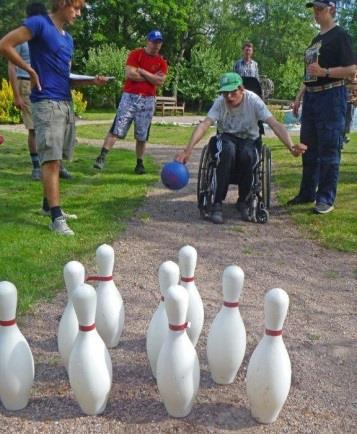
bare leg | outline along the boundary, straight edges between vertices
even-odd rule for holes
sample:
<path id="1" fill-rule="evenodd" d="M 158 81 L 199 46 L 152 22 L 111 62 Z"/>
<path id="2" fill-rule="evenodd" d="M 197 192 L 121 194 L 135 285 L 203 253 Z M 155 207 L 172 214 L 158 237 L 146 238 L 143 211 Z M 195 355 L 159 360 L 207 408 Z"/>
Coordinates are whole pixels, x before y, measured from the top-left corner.
<path id="1" fill-rule="evenodd" d="M 30 154 L 34 154 L 38 152 L 37 151 L 35 139 L 35 132 L 32 128 L 32 130 L 28 130 L 28 146 L 29 152 Z"/>
<path id="2" fill-rule="evenodd" d="M 142 160 L 144 156 L 145 151 L 145 147 L 146 143 L 147 142 L 143 141 L 136 140 L 136 154 L 137 158 Z"/>
<path id="3" fill-rule="evenodd" d="M 59 173 L 60 163 L 57 160 L 45 162 L 42 166 L 42 177 L 44 193 L 44 197 L 47 198 L 48 203 L 51 208 L 55 207 L 60 206 L 60 196 Z"/>
<path id="4" fill-rule="evenodd" d="M 117 137 L 112 134 L 109 131 L 106 137 L 103 144 L 103 148 L 104 148 L 109 151 L 110 150 L 111 150 L 115 143 L 117 139 Z"/>

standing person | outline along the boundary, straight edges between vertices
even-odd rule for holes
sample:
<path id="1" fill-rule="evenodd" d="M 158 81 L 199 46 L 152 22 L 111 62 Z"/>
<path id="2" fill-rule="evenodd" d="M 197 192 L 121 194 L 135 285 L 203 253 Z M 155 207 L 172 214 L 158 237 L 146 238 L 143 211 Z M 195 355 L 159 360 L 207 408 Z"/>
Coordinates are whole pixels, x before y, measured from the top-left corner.
<path id="1" fill-rule="evenodd" d="M 293 205 L 317 202 L 313 210 L 316 214 L 326 214 L 333 210 L 336 196 L 342 143 L 344 134 L 346 110 L 346 89 L 344 79 L 354 77 L 356 69 L 355 60 L 351 38 L 342 28 L 335 23 L 336 7 L 336 1 L 330 0 L 321 0 L 307 3 L 306 7 L 313 8 L 315 19 L 320 28 L 320 32 L 312 41 L 305 53 L 305 70 L 304 83 L 294 104 L 294 112 L 297 112 L 302 97 L 303 99 L 300 138 L 301 142 L 307 145 L 307 151 L 302 155 L 303 165 L 303 170 L 300 190 L 297 196 L 288 201 L 288 205 Z"/>
<path id="2" fill-rule="evenodd" d="M 75 122 L 70 89 L 70 71 L 73 52 L 73 38 L 63 29 L 66 25 L 73 24 L 76 18 L 81 15 L 81 10 L 85 3 L 84 0 L 51 0 L 52 10 L 49 15 L 38 15 L 27 18 L 20 27 L 7 34 L 0 42 L 0 52 L 11 62 L 22 69 L 28 72 L 32 86 L 31 101 L 31 107 L 35 130 L 37 148 L 41 164 L 44 194 L 43 211 L 51 216 L 52 222 L 49 227 L 55 232 L 62 235 L 75 235 L 66 222 L 66 214 L 62 212 L 60 205 L 60 191 L 59 180 L 60 162 L 63 158 L 67 159 L 71 158 L 75 141 Z M 31 65 L 27 64 L 16 51 L 15 46 L 29 41 Z M 90 84 L 104 85 L 108 80 L 103 77 L 96 77 Z"/>
<path id="3" fill-rule="evenodd" d="M 252 59 L 254 48 L 252 42 L 248 41 L 243 44 L 242 49 L 242 58 L 238 59 L 233 69 L 237 73 L 243 78 L 246 77 L 255 77 L 259 82 L 259 72 L 258 63 Z"/>
<path id="4" fill-rule="evenodd" d="M 255 93 L 244 88 L 242 79 L 238 73 L 230 72 L 222 75 L 220 79 L 220 96 L 215 100 L 206 117 L 195 129 L 185 149 L 176 155 L 176 160 L 184 163 L 188 162 L 194 147 L 213 124 L 217 123 L 218 134 L 213 138 L 214 154 L 219 161 L 216 174 L 217 180 L 213 206 L 210 218 L 213 223 L 218 224 L 224 223 L 222 203 L 226 196 L 229 187 L 230 175 L 236 171 L 239 173 L 239 196 L 237 207 L 243 220 L 249 221 L 249 196 L 253 180 L 253 170 L 257 163 L 258 155 L 257 149 L 261 143 L 258 121 L 266 122 L 293 156 L 297 157 L 305 152 L 306 146 L 301 144 L 294 145 L 284 125 L 278 122 L 270 112 L 265 104 Z"/>
<path id="5" fill-rule="evenodd" d="M 347 84 L 347 104 L 346 121 L 343 144 L 347 144 L 350 140 L 348 136 L 346 135 L 351 132 L 351 128 L 354 116 L 355 109 L 355 105 L 357 105 L 357 75 L 356 75 L 353 80 L 349 81 Z"/>
<path id="6" fill-rule="evenodd" d="M 40 163 L 36 147 L 35 134 L 32 117 L 30 97 L 31 91 L 30 77 L 27 71 L 17 67 L 12 63 L 8 61 L 8 74 L 10 83 L 13 90 L 15 105 L 21 112 L 23 122 L 28 132 L 28 147 L 33 168 L 31 176 L 33 180 L 41 180 L 41 174 Z M 35 2 L 30 4 L 26 8 L 26 16 L 29 17 L 37 15 L 47 15 L 47 10 L 43 3 Z M 28 42 L 25 42 L 16 46 L 16 50 L 26 63 L 30 65 L 30 55 Z M 71 179 L 71 175 L 61 162 L 60 173 L 60 178 L 67 179 Z"/>
<path id="7" fill-rule="evenodd" d="M 145 146 L 150 126 L 155 109 L 155 99 L 157 87 L 162 85 L 166 77 L 168 67 L 165 60 L 159 53 L 163 43 L 163 38 L 160 30 L 153 30 L 148 33 L 146 47 L 133 50 L 129 54 L 126 65 L 125 72 L 125 81 L 122 96 L 118 108 L 117 113 L 110 130 L 105 138 L 101 151 L 94 164 L 94 168 L 101 170 L 104 166 L 106 157 L 118 138 L 123 139 L 125 138 L 133 120 L 135 125 L 136 152 L 137 162 L 134 170 L 136 174 L 144 174 L 145 170 L 143 162 L 143 158 L 145 150 Z"/>

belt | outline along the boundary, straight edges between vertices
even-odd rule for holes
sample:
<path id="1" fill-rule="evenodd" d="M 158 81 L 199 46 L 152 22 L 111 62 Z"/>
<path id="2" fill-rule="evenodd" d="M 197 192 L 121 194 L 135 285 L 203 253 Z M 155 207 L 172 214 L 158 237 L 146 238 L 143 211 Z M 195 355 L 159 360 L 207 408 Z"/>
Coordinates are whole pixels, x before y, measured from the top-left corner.
<path id="1" fill-rule="evenodd" d="M 345 85 L 345 81 L 344 80 L 341 80 L 337 81 L 318 86 L 306 86 L 306 91 L 309 92 L 319 92 L 337 87 L 340 87 Z"/>
<path id="2" fill-rule="evenodd" d="M 17 77 L 18 80 L 23 80 L 30 81 L 30 77 Z"/>

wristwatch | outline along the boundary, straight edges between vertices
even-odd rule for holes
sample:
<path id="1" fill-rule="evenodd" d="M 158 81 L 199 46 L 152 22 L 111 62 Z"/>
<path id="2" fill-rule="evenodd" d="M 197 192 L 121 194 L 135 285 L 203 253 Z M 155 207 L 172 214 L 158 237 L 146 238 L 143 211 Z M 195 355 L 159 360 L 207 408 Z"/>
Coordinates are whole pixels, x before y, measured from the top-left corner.
<path id="1" fill-rule="evenodd" d="M 326 68 L 325 78 L 326 77 L 330 77 L 330 68 Z"/>

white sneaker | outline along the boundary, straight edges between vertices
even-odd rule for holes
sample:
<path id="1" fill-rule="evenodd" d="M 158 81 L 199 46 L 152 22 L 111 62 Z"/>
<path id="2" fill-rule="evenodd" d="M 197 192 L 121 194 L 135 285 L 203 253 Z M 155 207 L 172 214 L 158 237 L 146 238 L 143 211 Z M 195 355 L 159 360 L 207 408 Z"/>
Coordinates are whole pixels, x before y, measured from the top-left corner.
<path id="1" fill-rule="evenodd" d="M 76 214 L 71 214 L 67 213 L 62 210 L 62 214 L 65 219 L 68 220 L 77 220 L 78 218 Z M 51 213 L 50 210 L 47 211 L 42 208 L 41 208 L 39 212 L 42 216 L 49 217 L 51 217 Z"/>
<path id="2" fill-rule="evenodd" d="M 69 227 L 64 216 L 60 216 L 55 219 L 49 226 L 50 229 L 60 235 L 70 236 L 74 235 L 74 233 Z"/>

